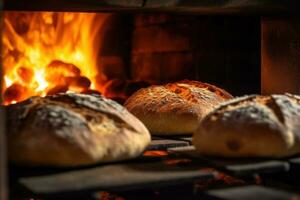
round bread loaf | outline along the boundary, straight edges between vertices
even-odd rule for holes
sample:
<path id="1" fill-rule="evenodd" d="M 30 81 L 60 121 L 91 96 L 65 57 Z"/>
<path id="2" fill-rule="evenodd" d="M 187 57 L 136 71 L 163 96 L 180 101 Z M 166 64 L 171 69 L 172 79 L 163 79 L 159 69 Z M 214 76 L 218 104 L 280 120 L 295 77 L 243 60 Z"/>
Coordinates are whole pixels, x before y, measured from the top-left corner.
<path id="1" fill-rule="evenodd" d="M 221 105 L 205 117 L 198 128 L 193 137 L 193 143 L 200 154 L 208 155 L 230 157 L 282 157 L 294 155 L 300 152 L 300 97 L 293 95 L 288 94 L 282 95 L 260 96 L 256 95 L 241 97 L 227 102 Z"/>
<path id="2" fill-rule="evenodd" d="M 97 96 L 78 94 L 59 94 L 57 95 L 42 97 L 33 97 L 23 102 L 16 104 L 7 107 L 8 119 L 8 145 L 9 159 L 13 162 L 19 164 L 35 166 L 59 166 L 64 167 L 86 165 L 105 162 L 122 160 L 135 157 L 142 153 L 150 142 L 150 134 L 143 124 L 123 107 L 116 103 L 101 96 Z"/>
<path id="3" fill-rule="evenodd" d="M 164 85 L 155 85 L 139 90 L 130 97 L 125 103 L 126 108 L 143 122 L 152 134 L 162 135 L 191 134 L 195 131 L 199 124 L 199 121 L 218 104 L 233 97 L 229 93 L 215 86 L 205 83 L 185 80 L 179 82 L 171 83 Z"/>

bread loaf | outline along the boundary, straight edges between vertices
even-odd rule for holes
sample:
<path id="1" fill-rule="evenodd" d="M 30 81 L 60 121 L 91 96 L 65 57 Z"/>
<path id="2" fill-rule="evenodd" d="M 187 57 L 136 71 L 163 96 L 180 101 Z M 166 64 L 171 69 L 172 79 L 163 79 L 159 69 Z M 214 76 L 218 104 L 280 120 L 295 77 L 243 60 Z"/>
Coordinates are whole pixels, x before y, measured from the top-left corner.
<path id="1" fill-rule="evenodd" d="M 44 97 L 33 97 L 23 102 L 8 106 L 7 108 L 8 118 L 8 145 L 9 159 L 13 162 L 18 164 L 38 166 L 42 165 L 47 166 L 60 166 L 64 167 L 86 165 L 105 162 L 122 160 L 135 157 L 142 153 L 143 151 L 150 142 L 150 135 L 148 131 L 140 121 L 119 104 L 100 96 L 95 96 L 79 94 L 60 94 L 56 95 Z"/>
<path id="2" fill-rule="evenodd" d="M 200 154 L 229 157 L 282 157 L 294 155 L 300 152 L 300 148 L 299 144 L 300 138 L 300 97 L 295 95 L 286 94 L 284 95 L 279 95 L 263 96 L 255 95 L 238 98 L 227 102 L 221 105 L 205 117 L 198 128 L 193 137 L 193 143 Z"/>
<path id="3" fill-rule="evenodd" d="M 191 134 L 197 128 L 201 119 L 218 104 L 233 97 L 229 93 L 215 86 L 205 83 L 185 80 L 164 85 L 155 85 L 139 90 L 130 97 L 125 103 L 125 107 L 138 118 L 143 122 L 152 134 L 164 135 Z"/>

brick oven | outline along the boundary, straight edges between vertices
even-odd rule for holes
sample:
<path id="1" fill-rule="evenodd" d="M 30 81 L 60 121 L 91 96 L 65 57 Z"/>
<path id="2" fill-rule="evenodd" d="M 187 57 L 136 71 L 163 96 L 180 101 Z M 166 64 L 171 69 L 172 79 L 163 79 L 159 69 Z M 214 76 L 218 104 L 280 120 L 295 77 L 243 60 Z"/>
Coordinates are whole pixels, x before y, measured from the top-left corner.
<path id="1" fill-rule="evenodd" d="M 36 95 L 41 96 L 62 92 L 99 93 L 122 104 L 132 94 L 139 89 L 154 84 L 161 84 L 186 79 L 203 81 L 221 86 L 235 96 L 247 94 L 265 94 L 289 92 L 299 94 L 300 90 L 298 83 L 300 75 L 300 20 L 298 16 L 298 1 L 262 1 L 222 0 L 218 1 L 206 0 L 201 1 L 183 0 L 87 0 L 63 1 L 4 0 L 2 16 L 2 35 L 1 102 L 5 105 L 15 103 Z M 299 198 L 299 175 L 300 158 L 276 159 L 255 159 L 235 160 L 200 157 L 194 154 L 190 137 L 155 137 L 143 156 L 133 161 L 73 169 L 27 169 L 8 165 L 6 160 L 5 141 L 5 113 L 1 109 L 0 144 L 0 199 L 43 199 L 134 199 L 138 198 L 161 199 L 171 198 L 206 199 L 243 199 L 247 198 L 278 199 Z"/>

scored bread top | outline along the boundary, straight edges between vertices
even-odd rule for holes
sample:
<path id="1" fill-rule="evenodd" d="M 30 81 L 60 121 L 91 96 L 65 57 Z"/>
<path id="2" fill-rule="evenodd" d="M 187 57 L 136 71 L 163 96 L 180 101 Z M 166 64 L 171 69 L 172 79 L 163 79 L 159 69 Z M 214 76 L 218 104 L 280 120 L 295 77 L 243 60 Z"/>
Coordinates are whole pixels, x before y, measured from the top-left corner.
<path id="1" fill-rule="evenodd" d="M 115 102 L 98 95 L 71 94 L 59 94 L 51 96 L 41 97 L 33 97 L 23 102 L 16 104 L 7 107 L 8 117 L 8 147 L 11 160 L 21 164 L 38 165 L 65 166 L 73 166 L 126 159 L 134 157 L 140 154 L 150 142 L 150 136 L 148 131 L 143 124 L 123 107 Z"/>
<path id="2" fill-rule="evenodd" d="M 205 83 L 194 81 L 183 80 L 175 83 L 169 83 L 165 85 L 154 85 L 147 88 L 140 89 L 129 98 L 125 103 L 125 107 L 142 121 L 151 132 L 192 132 L 198 124 L 199 120 L 201 119 L 218 104 L 233 97 L 229 93 L 215 86 Z M 182 124 L 186 122 L 186 125 Z"/>
<path id="3" fill-rule="evenodd" d="M 214 93 L 224 98 L 225 99 L 229 99 L 233 98 L 233 96 L 224 90 L 213 85 L 206 83 L 201 82 L 199 81 L 183 80 L 176 83 L 180 84 L 186 84 L 194 86 L 198 88 L 201 88 L 209 90 L 209 91 Z M 174 85 L 173 86 L 177 84 L 173 84 Z"/>
<path id="4" fill-rule="evenodd" d="M 286 126 L 290 126 L 290 123 L 294 123 L 296 125 L 300 124 L 300 97 L 295 95 L 287 94 L 283 95 L 273 95 L 267 96 L 253 95 L 236 98 L 220 104 L 213 112 L 208 115 L 206 120 L 213 120 L 219 119 L 225 123 L 234 123 L 239 120 L 242 123 L 260 123 L 264 122 L 269 121 L 270 113 L 276 117 L 279 122 Z M 270 121 L 270 123 L 275 123 L 274 121 Z"/>
<path id="5" fill-rule="evenodd" d="M 57 128 L 58 124 L 63 125 L 63 124 L 72 126 L 70 124 L 76 122 L 76 118 L 93 123 L 97 123 L 101 122 L 101 115 L 107 115 L 115 120 L 115 122 L 139 132 L 143 128 L 138 125 L 141 123 L 135 123 L 127 119 L 129 113 L 124 107 L 113 101 L 105 98 L 99 95 L 95 96 L 90 95 L 67 93 L 69 94 L 61 94 L 49 96 L 43 98 L 37 97 L 33 97 L 25 101 L 18 104 L 13 104 L 7 107 L 9 118 L 13 118 L 15 120 L 9 120 L 7 121 L 15 124 L 14 126 L 8 126 L 9 128 L 18 129 L 18 128 L 15 123 L 17 122 L 21 123 L 23 121 L 13 121 L 19 119 L 26 119 L 31 111 L 36 110 L 39 111 L 35 113 L 40 117 L 46 117 L 50 120 L 45 120 L 45 125 L 50 126 L 54 126 Z M 39 119 L 38 117 L 35 118 Z"/>
<path id="6" fill-rule="evenodd" d="M 250 156 L 271 157 L 280 157 L 293 155 L 300 152 L 300 96 L 288 94 L 282 95 L 275 95 L 266 96 L 256 95 L 245 96 L 224 102 L 217 107 L 204 118 L 194 135 L 193 142 L 199 152 L 210 155 L 236 157 Z"/>
<path id="7" fill-rule="evenodd" d="M 125 107 L 129 110 L 134 113 L 144 112 L 166 112 L 173 111 L 177 113 L 180 112 L 188 112 L 193 113 L 198 106 L 193 108 L 190 104 L 195 104 L 204 109 L 204 106 L 200 103 L 209 104 L 212 106 L 219 104 L 219 102 L 232 98 L 230 94 L 223 90 L 215 86 L 205 83 L 194 81 L 185 80 L 173 83 L 169 83 L 165 85 L 154 85 L 147 88 L 141 89 L 132 95 L 125 103 Z"/>

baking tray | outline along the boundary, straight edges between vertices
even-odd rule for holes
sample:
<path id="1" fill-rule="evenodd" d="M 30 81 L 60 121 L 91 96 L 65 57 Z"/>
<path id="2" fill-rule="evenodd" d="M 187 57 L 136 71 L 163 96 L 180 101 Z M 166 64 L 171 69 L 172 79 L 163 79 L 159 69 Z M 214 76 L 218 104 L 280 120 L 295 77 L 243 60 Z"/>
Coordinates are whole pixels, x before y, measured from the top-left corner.
<path id="1" fill-rule="evenodd" d="M 18 192 L 20 196 L 56 199 L 67 199 L 70 197 L 85 197 L 93 192 L 102 191 L 126 191 L 152 189 L 190 183 L 192 183 L 196 180 L 206 180 L 216 177 L 216 172 L 201 170 L 200 166 L 187 159 L 183 159 L 162 149 L 179 145 L 178 144 L 186 146 L 188 143 L 182 143 L 169 139 L 170 140 L 155 139 L 144 154 L 138 158 L 121 162 L 102 164 L 77 168 L 37 168 L 10 166 L 10 179 L 14 192 Z"/>
<path id="2" fill-rule="evenodd" d="M 64 169 L 42 168 L 23 168 L 12 166 L 10 176 L 15 188 L 17 187 L 22 193 L 44 198 L 47 197 L 61 198 L 70 195 L 75 196 L 86 195 L 98 191 L 126 191 L 151 189 L 181 184 L 192 183 L 196 180 L 207 180 L 213 178 L 218 175 L 216 170 L 227 173 L 233 176 L 245 178 L 246 177 L 259 175 L 284 173 L 290 170 L 291 162 L 298 163 L 296 158 L 279 160 L 280 159 L 257 159 L 253 158 L 243 159 L 228 159 L 213 157 L 206 157 L 196 154 L 194 148 L 189 141 L 190 137 L 154 137 L 152 142 L 143 156 L 135 159 L 122 162 L 90 166 L 81 168 L 68 168 Z M 206 171 L 207 167 L 217 169 L 214 171 Z"/>

